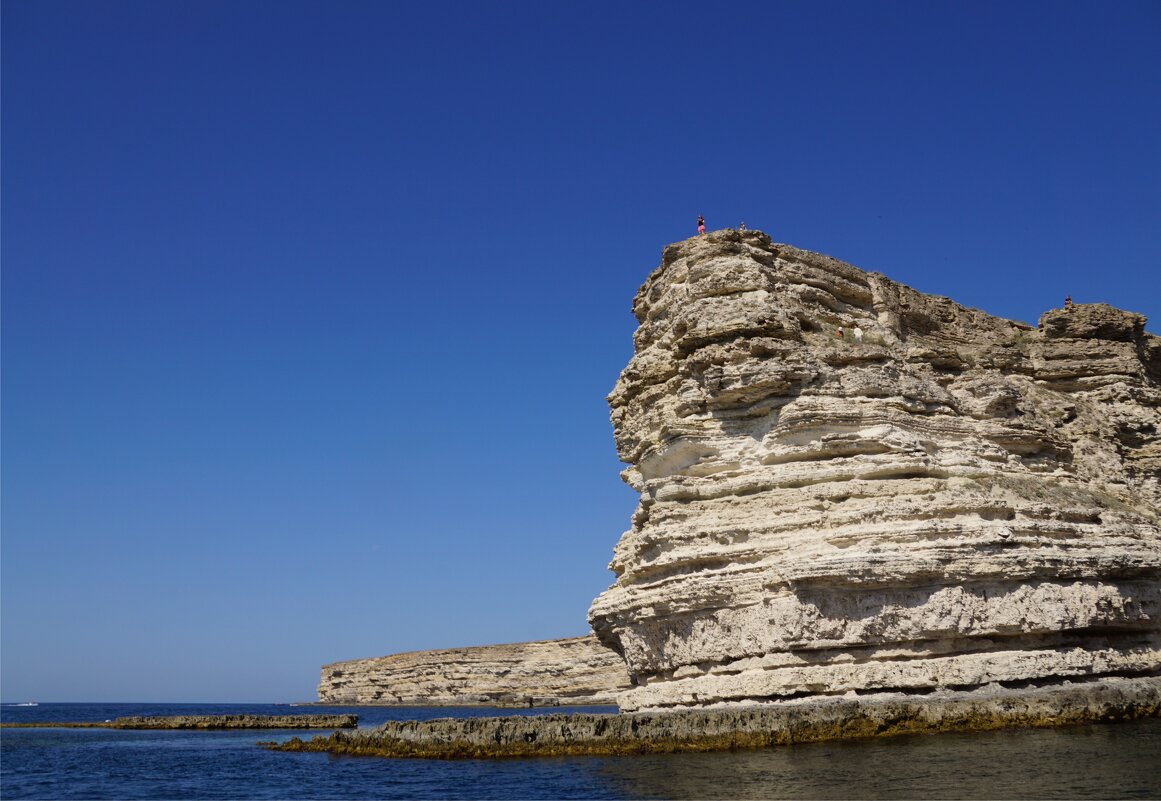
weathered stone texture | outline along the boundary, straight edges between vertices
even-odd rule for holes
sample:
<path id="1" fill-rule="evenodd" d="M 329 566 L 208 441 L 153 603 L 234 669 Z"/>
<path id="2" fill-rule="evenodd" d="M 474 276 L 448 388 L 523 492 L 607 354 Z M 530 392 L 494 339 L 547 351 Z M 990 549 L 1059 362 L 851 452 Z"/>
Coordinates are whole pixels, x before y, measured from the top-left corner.
<path id="1" fill-rule="evenodd" d="M 420 705 L 499 705 L 614 704 L 619 693 L 628 688 L 628 676 L 622 658 L 590 636 L 567 639 L 403 653 L 376 658 L 345 661 L 323 666 L 318 692 L 320 702 L 337 704 Z"/>
<path id="2" fill-rule="evenodd" d="M 917 291 L 828 257 L 773 243 L 761 232 L 719 231 L 670 246 L 635 298 L 635 353 L 609 397 L 618 453 L 629 466 L 622 475 L 642 499 L 609 565 L 618 578 L 589 611 L 599 639 L 623 654 L 636 686 L 619 698 L 624 711 L 773 701 L 815 695 L 1049 684 L 1070 677 L 1156 674 L 1161 668 L 1161 338 L 1145 332 L 1145 318 L 1098 303 L 1051 310 L 1032 328 Z"/>

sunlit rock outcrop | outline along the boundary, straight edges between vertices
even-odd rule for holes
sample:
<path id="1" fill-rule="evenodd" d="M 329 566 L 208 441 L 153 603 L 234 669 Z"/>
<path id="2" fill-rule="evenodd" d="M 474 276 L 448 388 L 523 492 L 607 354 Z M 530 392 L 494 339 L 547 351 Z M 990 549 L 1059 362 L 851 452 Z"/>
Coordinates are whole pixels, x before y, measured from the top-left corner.
<path id="1" fill-rule="evenodd" d="M 623 654 L 635 686 L 620 697 L 623 711 L 763 702 L 812 696 L 1031 686 L 1115 675 L 1150 675 L 1161 671 L 1161 388 L 1161 339 L 1144 331 L 1145 318 L 1098 303 L 1047 311 L 1036 329 L 930 296 L 836 260 L 773 242 L 761 232 L 719 231 L 670 246 L 635 298 L 635 353 L 609 397 L 617 448 L 640 503 L 610 562 L 617 582 L 593 603 L 589 618 L 600 640 Z"/>

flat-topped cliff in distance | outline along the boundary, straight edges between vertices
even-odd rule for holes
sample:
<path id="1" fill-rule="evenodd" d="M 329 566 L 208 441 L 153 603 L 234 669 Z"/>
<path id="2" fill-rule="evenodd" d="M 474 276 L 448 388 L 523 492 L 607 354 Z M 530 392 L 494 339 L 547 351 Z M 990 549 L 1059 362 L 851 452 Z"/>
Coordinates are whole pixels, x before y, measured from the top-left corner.
<path id="1" fill-rule="evenodd" d="M 402 653 L 374 658 L 344 661 L 324 666 L 318 689 L 319 702 L 335 704 L 403 705 L 485 705 L 508 706 L 595 705 L 615 704 L 618 694 L 629 687 L 628 675 L 622 658 L 590 635 L 565 639 Z"/>
<path id="2" fill-rule="evenodd" d="M 670 245 L 634 300 L 635 353 L 609 397 L 617 449 L 641 502 L 613 554 L 614 585 L 592 604 L 589 620 L 600 639 L 623 655 L 635 686 L 618 699 L 623 711 L 777 703 L 798 698 L 1031 687 L 1161 672 L 1161 338 L 1146 332 L 1144 317 L 1099 303 L 1047 311 L 1036 329 L 926 294 L 828 257 L 773 242 L 763 233 L 725 230 Z"/>

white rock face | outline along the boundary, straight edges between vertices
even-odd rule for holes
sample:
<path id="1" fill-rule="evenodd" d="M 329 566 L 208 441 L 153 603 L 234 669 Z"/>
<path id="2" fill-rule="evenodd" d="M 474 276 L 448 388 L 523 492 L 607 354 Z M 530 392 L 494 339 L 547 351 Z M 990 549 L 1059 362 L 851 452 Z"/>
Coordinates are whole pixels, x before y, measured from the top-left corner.
<path id="1" fill-rule="evenodd" d="M 622 658 L 590 636 L 566 639 L 402 653 L 382 657 L 345 661 L 323 666 L 318 691 L 319 702 L 339 704 L 414 705 L 542 705 L 611 704 L 630 685 Z"/>
<path id="2" fill-rule="evenodd" d="M 634 300 L 635 354 L 609 397 L 623 477 L 642 496 L 631 527 L 620 539 L 610 566 L 618 580 L 591 605 L 590 620 L 600 640 L 624 655 L 635 686 L 619 698 L 624 711 L 769 702 L 812 695 L 1028 686 L 1102 676 L 1157 674 L 1161 665 L 1161 338 L 1144 332 L 1145 318 L 1097 303 L 1046 312 L 1037 330 L 927 295 L 836 260 L 772 242 L 761 232 L 719 231 L 670 246 Z"/>

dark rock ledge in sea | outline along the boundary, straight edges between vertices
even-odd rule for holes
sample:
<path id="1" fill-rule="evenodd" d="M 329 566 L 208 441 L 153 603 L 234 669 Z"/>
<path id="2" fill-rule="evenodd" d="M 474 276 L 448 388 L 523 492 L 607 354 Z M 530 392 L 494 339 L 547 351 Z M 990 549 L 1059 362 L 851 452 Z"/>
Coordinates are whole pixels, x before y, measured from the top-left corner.
<path id="1" fill-rule="evenodd" d="M 285 743 L 260 743 L 271 750 L 321 752 L 339 755 L 446 759 L 583 755 L 618 755 L 756 748 L 802 742 L 958 731 L 975 731 L 1016 727 L 1042 727 L 1122 721 L 1161 715 L 1161 677 L 1107 678 L 1086 683 L 1025 689 L 990 688 L 956 692 L 949 691 L 918 697 L 890 693 L 871 697 L 813 698 L 742 707 L 625 714 L 565 714 L 389 722 L 373 730 L 335 733 L 303 741 L 296 737 Z"/>

